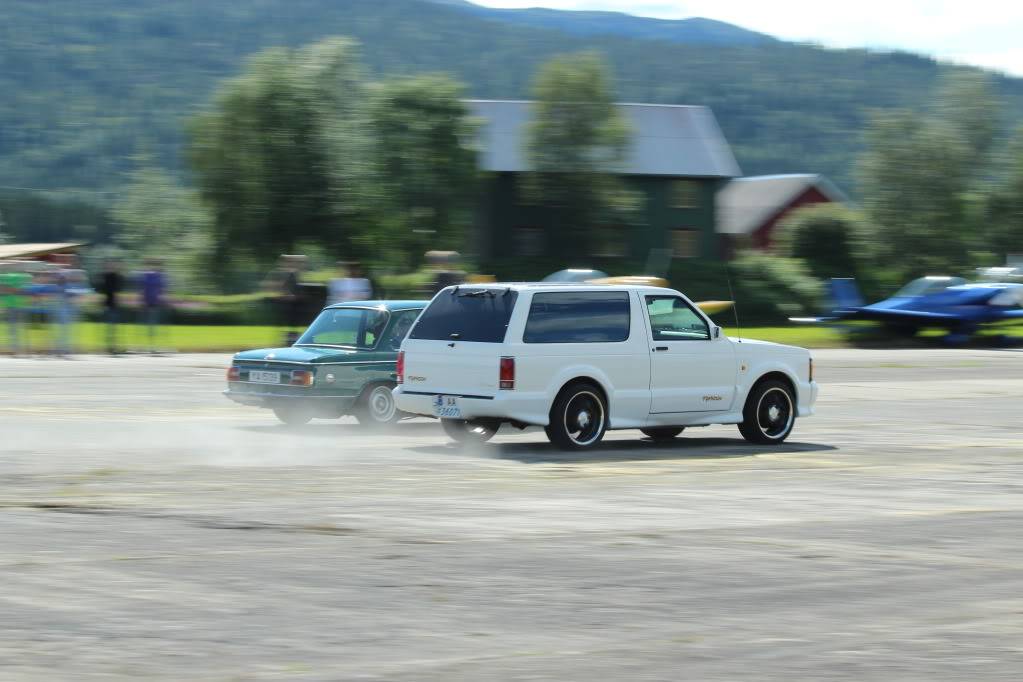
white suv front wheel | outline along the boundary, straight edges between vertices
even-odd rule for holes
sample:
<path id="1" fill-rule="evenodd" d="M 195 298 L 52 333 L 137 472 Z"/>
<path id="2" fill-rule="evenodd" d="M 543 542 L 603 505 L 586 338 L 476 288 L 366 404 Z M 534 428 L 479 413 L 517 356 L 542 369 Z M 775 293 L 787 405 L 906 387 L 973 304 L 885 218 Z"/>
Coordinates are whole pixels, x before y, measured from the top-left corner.
<path id="1" fill-rule="evenodd" d="M 545 430 L 550 441 L 559 448 L 566 450 L 580 450 L 590 448 L 598 444 L 605 434 L 608 423 L 607 406 L 601 390 L 590 382 L 578 382 L 565 387 L 555 400 L 551 410 L 549 423 Z"/>
<path id="2" fill-rule="evenodd" d="M 743 411 L 744 421 L 738 425 L 740 432 L 746 440 L 752 443 L 774 445 L 781 444 L 790 435 L 796 416 L 796 402 L 791 388 L 784 382 L 771 379 L 757 384 L 750 393 Z"/>

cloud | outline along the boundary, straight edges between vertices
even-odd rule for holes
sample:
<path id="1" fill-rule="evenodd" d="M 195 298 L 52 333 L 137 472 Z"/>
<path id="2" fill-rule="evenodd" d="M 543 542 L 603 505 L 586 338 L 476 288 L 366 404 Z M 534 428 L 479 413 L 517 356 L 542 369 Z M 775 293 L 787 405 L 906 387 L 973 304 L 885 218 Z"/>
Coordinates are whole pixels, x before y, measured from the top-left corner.
<path id="1" fill-rule="evenodd" d="M 856 3 L 825 3 L 802 0 L 684 0 L 676 2 L 613 0 L 477 0 L 478 5 L 519 8 L 541 6 L 559 9 L 620 11 L 643 16 L 675 19 L 698 16 L 724 21 L 789 40 L 808 41 L 835 47 L 862 47 L 905 50 L 1023 75 L 1019 36 L 1023 34 L 1023 3 L 1007 3 L 1002 0 L 862 0 Z"/>

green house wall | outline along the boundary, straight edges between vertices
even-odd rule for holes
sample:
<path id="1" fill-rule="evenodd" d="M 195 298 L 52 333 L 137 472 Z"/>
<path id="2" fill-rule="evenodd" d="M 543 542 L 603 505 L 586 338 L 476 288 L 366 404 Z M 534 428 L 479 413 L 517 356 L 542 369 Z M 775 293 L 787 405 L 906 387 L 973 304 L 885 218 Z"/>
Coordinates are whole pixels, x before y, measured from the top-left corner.
<path id="1" fill-rule="evenodd" d="M 645 262 L 651 249 L 671 248 L 671 231 L 680 228 L 697 230 L 699 234 L 698 259 L 717 260 L 722 257 L 715 226 L 715 194 L 727 180 L 719 178 L 648 176 L 631 176 L 625 179 L 628 186 L 641 195 L 641 203 L 633 224 L 624 227 L 626 251 L 610 258 L 600 253 L 597 240 L 584 244 L 571 243 L 560 231 L 557 212 L 529 205 L 522 199 L 520 175 L 513 173 L 490 174 L 483 184 L 477 211 L 474 248 L 485 271 L 504 277 L 519 276 L 532 265 L 540 268 L 582 266 L 597 267 L 613 273 L 616 263 L 626 270 Z M 541 256 L 526 256 L 517 252 L 516 230 L 522 226 L 543 230 L 545 244 Z M 679 180 L 692 181 L 696 188 L 696 200 L 691 208 L 672 207 L 673 186 Z"/>

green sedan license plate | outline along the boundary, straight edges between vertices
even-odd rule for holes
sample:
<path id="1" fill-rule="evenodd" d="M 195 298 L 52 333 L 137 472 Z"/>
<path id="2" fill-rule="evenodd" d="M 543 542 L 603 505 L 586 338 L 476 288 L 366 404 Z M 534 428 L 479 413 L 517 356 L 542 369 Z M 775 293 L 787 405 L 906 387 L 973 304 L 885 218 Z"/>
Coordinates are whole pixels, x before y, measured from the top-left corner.
<path id="1" fill-rule="evenodd" d="M 253 370 L 248 373 L 248 380 L 255 383 L 274 384 L 280 383 L 280 372 L 266 371 L 257 371 Z"/>

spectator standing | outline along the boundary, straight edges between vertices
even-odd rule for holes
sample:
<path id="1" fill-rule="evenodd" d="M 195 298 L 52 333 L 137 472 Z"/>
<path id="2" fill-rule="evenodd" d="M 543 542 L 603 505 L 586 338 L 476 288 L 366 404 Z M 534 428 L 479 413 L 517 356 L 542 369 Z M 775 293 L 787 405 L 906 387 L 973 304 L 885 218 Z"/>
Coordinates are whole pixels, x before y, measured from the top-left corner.
<path id="1" fill-rule="evenodd" d="M 331 305 L 343 302 L 343 293 L 344 283 L 347 277 L 348 272 L 343 261 L 337 261 L 335 265 L 336 267 L 336 277 L 330 279 L 327 284 L 327 297 L 326 304 Z"/>
<path id="2" fill-rule="evenodd" d="M 279 311 L 280 322 L 285 328 L 285 344 L 290 346 L 298 339 L 297 327 L 301 324 L 301 319 L 303 299 L 300 277 L 305 265 L 306 258 L 302 255 L 282 255 L 279 260 L 279 268 L 271 275 L 274 283 L 276 305 Z"/>
<path id="3" fill-rule="evenodd" d="M 346 271 L 346 276 L 331 280 L 328 285 L 328 304 L 356 301 L 363 301 L 372 299 L 373 293 L 373 287 L 371 281 L 365 276 L 360 263 L 356 262 L 345 264 L 338 262 L 339 271 Z"/>
<path id="4" fill-rule="evenodd" d="M 40 269 L 36 270 L 31 283 L 22 290 L 29 295 L 28 318 L 30 322 L 30 326 L 38 322 L 45 329 L 48 324 L 50 332 L 56 329 L 57 313 L 59 302 L 58 297 L 60 289 L 57 283 L 56 269 L 51 269 L 48 264 L 40 264 Z M 45 353 L 52 349 L 44 348 L 39 349 L 41 353 Z"/>
<path id="5" fill-rule="evenodd" d="M 433 272 L 433 279 L 430 293 L 434 295 L 446 287 L 463 283 L 466 277 L 466 273 L 456 268 L 459 257 L 458 252 L 450 251 L 431 251 L 426 253 L 427 262 Z"/>
<path id="6" fill-rule="evenodd" d="M 74 254 L 68 254 L 61 257 L 59 261 L 62 267 L 57 271 L 55 278 L 58 290 L 55 310 L 56 334 L 56 353 L 62 357 L 68 357 L 73 351 L 73 330 L 79 316 L 79 298 L 91 292 L 85 272 L 78 267 L 78 257 Z"/>
<path id="7" fill-rule="evenodd" d="M 0 306 L 5 309 L 8 328 L 8 345 L 11 352 L 16 355 L 22 351 L 22 329 L 26 307 L 25 290 L 31 283 L 32 279 L 29 274 L 20 270 L 18 263 L 8 263 L 5 271 L 0 271 Z"/>
<path id="8" fill-rule="evenodd" d="M 109 354 L 114 355 L 118 354 L 117 343 L 117 326 L 120 321 L 120 304 L 119 297 L 124 288 L 124 278 L 120 271 L 120 263 L 115 260 L 109 260 L 105 263 L 104 270 L 95 288 L 103 297 L 104 317 L 107 327 L 107 349 Z"/>
<path id="9" fill-rule="evenodd" d="M 151 354 L 156 354 L 156 338 L 163 310 L 166 304 L 167 280 L 166 276 L 162 269 L 162 262 L 155 258 L 147 260 L 147 268 L 140 277 L 141 300 L 143 308 L 144 321 L 147 327 L 149 350 Z"/>

